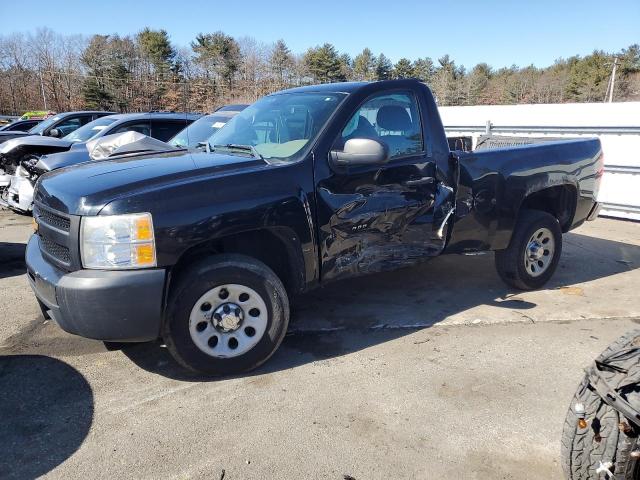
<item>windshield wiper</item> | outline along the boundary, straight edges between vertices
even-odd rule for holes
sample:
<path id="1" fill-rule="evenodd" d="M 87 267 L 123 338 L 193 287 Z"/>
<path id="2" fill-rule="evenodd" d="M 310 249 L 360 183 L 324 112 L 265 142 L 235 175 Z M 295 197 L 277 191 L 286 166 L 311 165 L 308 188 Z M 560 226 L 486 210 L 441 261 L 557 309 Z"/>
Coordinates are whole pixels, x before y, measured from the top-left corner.
<path id="1" fill-rule="evenodd" d="M 260 154 L 254 146 L 250 145 L 234 144 L 231 143 L 227 144 L 217 144 L 213 145 L 213 151 L 218 149 L 222 149 L 227 150 L 232 152 L 237 151 L 249 153 L 255 157 L 259 159 L 264 160 L 263 156 Z"/>

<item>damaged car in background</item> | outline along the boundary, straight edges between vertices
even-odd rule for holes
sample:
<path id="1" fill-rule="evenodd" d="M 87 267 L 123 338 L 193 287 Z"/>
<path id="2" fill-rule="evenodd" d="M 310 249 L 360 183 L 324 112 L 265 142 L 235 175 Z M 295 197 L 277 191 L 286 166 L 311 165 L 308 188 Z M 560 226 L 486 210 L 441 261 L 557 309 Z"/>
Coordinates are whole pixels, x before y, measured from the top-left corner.
<path id="1" fill-rule="evenodd" d="M 25 140 L 29 143 L 41 143 L 34 149 L 35 153 L 41 148 L 46 148 L 50 151 L 55 151 L 56 140 L 69 134 L 86 124 L 105 116 L 112 115 L 114 112 L 94 111 L 80 111 L 60 114 L 50 117 L 40 122 L 29 130 L 25 132 L 16 130 L 0 131 L 0 202 L 6 206 L 6 191 L 11 182 L 11 178 L 16 172 L 21 160 L 18 156 L 9 154 L 16 147 L 20 150 L 21 141 Z"/>
<path id="2" fill-rule="evenodd" d="M 101 160 L 113 156 L 128 155 L 137 153 L 158 152 L 165 152 L 179 149 L 176 147 L 172 146 L 167 143 L 149 136 L 133 131 L 109 135 L 92 140 L 87 143 L 90 160 Z"/>
<path id="3" fill-rule="evenodd" d="M 115 114 L 97 119 L 72 132 L 61 139 L 57 138 L 34 136 L 13 139 L 0 145 L 0 167 L 5 171 L 5 176 L 0 178 L 0 203 L 16 211 L 24 213 L 31 211 L 33 198 L 33 187 L 40 176 L 49 171 L 87 161 L 91 159 L 87 147 L 87 142 L 110 135 L 133 131 L 163 141 L 168 140 L 200 117 L 198 114 L 193 114 L 162 112 Z"/>
<path id="4" fill-rule="evenodd" d="M 47 118 L 36 125 L 28 131 L 0 131 L 0 144 L 1 144 L 14 138 L 23 137 L 31 135 L 38 135 L 48 137 L 62 138 L 82 126 L 98 118 L 105 116 L 114 114 L 116 112 L 96 111 L 75 111 L 63 113 Z"/>
<path id="5" fill-rule="evenodd" d="M 213 135 L 206 150 L 181 150 L 116 156 L 49 173 L 37 181 L 33 215 L 38 228 L 26 247 L 27 277 L 44 314 L 69 333 L 112 342 L 154 341 L 160 337 L 175 359 L 186 368 L 208 374 L 231 374 L 251 370 L 268 360 L 282 342 L 289 324 L 290 297 L 332 281 L 414 265 L 442 254 L 494 252 L 497 274 L 511 287 L 528 290 L 542 287 L 554 274 L 561 255 L 563 234 L 597 217 L 599 206 L 596 199 L 604 167 L 599 139 L 584 139 L 474 152 L 451 152 L 430 88 L 415 80 L 394 80 L 369 83 L 342 83 L 300 87 L 266 96 L 235 116 L 226 126 Z"/>

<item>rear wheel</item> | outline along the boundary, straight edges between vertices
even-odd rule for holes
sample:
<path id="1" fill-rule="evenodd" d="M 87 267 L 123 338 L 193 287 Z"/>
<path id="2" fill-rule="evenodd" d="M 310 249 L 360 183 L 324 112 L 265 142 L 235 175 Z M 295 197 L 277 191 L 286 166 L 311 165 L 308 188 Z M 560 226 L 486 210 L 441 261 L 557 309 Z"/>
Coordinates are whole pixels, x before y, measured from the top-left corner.
<path id="1" fill-rule="evenodd" d="M 534 210 L 523 210 L 518 219 L 508 249 L 495 251 L 495 262 L 497 271 L 504 282 L 513 287 L 523 290 L 530 290 L 542 287 L 551 277 L 555 271 L 562 251 L 562 232 L 558 220 L 546 212 Z"/>
<path id="2" fill-rule="evenodd" d="M 289 317 L 289 303 L 283 284 L 271 269 L 257 260 L 241 255 L 219 255 L 194 264 L 180 275 L 171 291 L 163 337 L 169 351 L 180 364 L 196 372 L 216 375 L 233 374 L 253 369 L 266 361 L 277 349 L 286 333 Z"/>

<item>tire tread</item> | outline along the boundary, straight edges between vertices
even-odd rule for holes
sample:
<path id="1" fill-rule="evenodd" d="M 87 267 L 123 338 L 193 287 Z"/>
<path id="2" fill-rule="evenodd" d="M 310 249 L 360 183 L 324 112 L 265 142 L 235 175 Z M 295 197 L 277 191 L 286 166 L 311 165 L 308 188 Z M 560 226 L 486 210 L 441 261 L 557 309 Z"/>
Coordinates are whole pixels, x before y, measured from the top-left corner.
<path id="1" fill-rule="evenodd" d="M 636 437 L 627 435 L 619 430 L 618 425 L 623 418 L 618 412 L 603 401 L 594 389 L 590 387 L 588 377 L 585 375 L 571 401 L 564 423 L 561 441 L 561 464 L 567 480 L 584 480 L 600 478 L 596 473 L 600 461 L 605 462 L 611 461 L 615 467 L 613 479 L 620 480 L 625 478 L 625 471 L 629 459 L 629 455 L 636 443 Z M 602 428 L 601 441 L 597 443 L 591 424 L 585 429 L 578 429 L 578 418 L 574 411 L 573 407 L 578 401 L 584 404 L 588 421 L 597 414 Z M 640 330 L 632 330 L 611 343 L 596 359 L 601 360 L 608 357 L 613 353 L 631 346 L 640 335 Z M 625 376 L 601 369 L 600 373 L 614 389 L 624 381 Z"/>

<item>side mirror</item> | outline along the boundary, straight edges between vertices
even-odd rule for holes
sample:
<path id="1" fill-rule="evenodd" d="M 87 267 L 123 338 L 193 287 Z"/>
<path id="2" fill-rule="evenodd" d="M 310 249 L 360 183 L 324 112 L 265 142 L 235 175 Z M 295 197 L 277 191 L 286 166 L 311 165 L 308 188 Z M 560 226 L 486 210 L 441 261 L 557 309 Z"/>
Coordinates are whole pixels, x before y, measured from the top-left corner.
<path id="1" fill-rule="evenodd" d="M 53 137 L 58 138 L 62 136 L 62 132 L 58 129 L 56 128 L 54 128 L 49 131 L 49 136 Z"/>
<path id="2" fill-rule="evenodd" d="M 389 157 L 388 153 L 388 149 L 386 145 L 374 139 L 358 138 L 354 138 L 346 141 L 343 151 L 334 150 L 330 152 L 331 159 L 337 165 L 343 166 L 354 165 L 368 165 L 383 164 L 387 162 Z"/>

